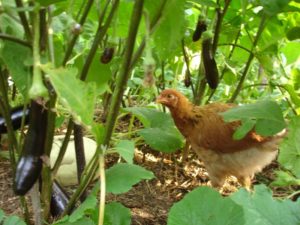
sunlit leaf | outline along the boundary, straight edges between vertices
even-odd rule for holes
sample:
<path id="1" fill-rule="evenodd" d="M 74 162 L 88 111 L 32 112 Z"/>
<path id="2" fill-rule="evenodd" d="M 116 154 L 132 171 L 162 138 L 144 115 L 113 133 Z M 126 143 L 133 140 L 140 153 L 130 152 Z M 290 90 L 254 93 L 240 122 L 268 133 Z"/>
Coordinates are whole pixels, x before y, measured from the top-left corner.
<path id="1" fill-rule="evenodd" d="M 93 121 L 94 109 L 96 94 L 96 87 L 94 83 L 85 83 L 79 80 L 76 76 L 77 71 L 73 69 L 66 69 L 62 68 L 58 69 L 50 69 L 44 68 L 58 96 L 60 101 L 72 115 L 76 121 L 84 124 L 85 126 L 90 127 L 93 125 Z"/>
<path id="2" fill-rule="evenodd" d="M 133 159 L 135 147 L 135 145 L 134 141 L 124 140 L 120 140 L 115 147 L 116 150 L 126 161 L 127 162 L 131 164 L 133 163 Z"/>
<path id="3" fill-rule="evenodd" d="M 261 3 L 264 8 L 264 9 L 267 14 L 272 16 L 277 14 L 283 11 L 286 6 L 287 6 L 290 1 L 291 0 L 260 0 Z"/>
<path id="4" fill-rule="evenodd" d="M 146 128 L 138 132 L 138 134 L 142 136 L 144 139 L 146 143 L 150 145 L 150 147 L 156 150 L 164 152 L 173 152 L 182 148 L 184 143 L 183 144 L 183 139 L 178 130 L 174 128 L 167 129 L 163 129 L 159 127 L 154 127 L 156 128 Z"/>
<path id="5" fill-rule="evenodd" d="M 244 189 L 241 189 L 230 197 L 235 203 L 243 207 L 245 218 L 245 225 L 280 225 L 285 224 L 294 225 L 298 225 L 300 221 L 300 214 L 298 213 L 300 209 L 300 201 L 296 202 L 292 202 L 291 200 L 277 200 L 272 198 L 272 191 L 263 185 L 258 185 L 260 186 L 255 186 L 253 193 L 249 192 Z"/>
<path id="6" fill-rule="evenodd" d="M 265 100 L 263 101 L 259 101 L 255 103 L 236 107 L 229 110 L 221 114 L 226 122 L 229 122 L 239 120 L 247 122 L 247 126 L 249 129 L 250 125 L 249 121 L 256 121 L 255 128 L 256 132 L 264 136 L 270 136 L 276 134 L 285 128 L 285 123 L 282 112 L 280 108 L 276 103 L 272 101 Z M 242 126 L 246 126 L 243 123 Z"/>
<path id="7" fill-rule="evenodd" d="M 299 117 L 294 117 L 292 121 L 289 123 L 287 136 L 282 142 L 280 145 L 280 149 L 279 156 L 278 160 L 282 166 L 291 171 L 295 174 L 297 178 L 300 178 L 300 141 L 299 143 L 300 137 L 300 117 L 298 116 Z"/>
<path id="8" fill-rule="evenodd" d="M 31 50 L 28 48 L 12 42 L 5 42 L 4 46 L 1 50 L 0 58 L 1 58 L 6 65 L 15 84 L 18 89 L 22 94 L 23 96 L 27 96 L 27 93 L 29 88 L 31 84 L 31 77 L 30 66 L 25 64 L 32 58 L 31 54 Z"/>
<path id="9" fill-rule="evenodd" d="M 229 198 L 223 198 L 217 191 L 212 189 L 208 187 L 199 187 L 194 190 L 186 195 L 180 202 L 174 204 L 171 209 L 169 214 L 168 221 L 167 225 L 209 225 L 240 224 L 244 224 L 244 218 L 243 211 L 242 207 L 237 204 Z"/>
<path id="10" fill-rule="evenodd" d="M 120 203 L 116 202 L 112 202 L 108 204 L 106 204 L 105 209 L 104 225 L 130 225 L 131 223 L 131 213 L 129 209 L 125 207 Z"/>
<path id="11" fill-rule="evenodd" d="M 284 187 L 292 185 L 300 185 L 300 179 L 297 179 L 292 175 L 291 174 L 284 171 L 276 171 L 276 180 L 271 183 L 272 186 L 282 186 Z"/>
<path id="12" fill-rule="evenodd" d="M 132 186 L 144 179 L 150 179 L 154 178 L 154 176 L 152 172 L 148 171 L 142 167 L 132 164 L 119 163 L 106 170 L 106 188 L 108 193 L 119 194 L 124 193 L 128 191 L 132 188 Z"/>

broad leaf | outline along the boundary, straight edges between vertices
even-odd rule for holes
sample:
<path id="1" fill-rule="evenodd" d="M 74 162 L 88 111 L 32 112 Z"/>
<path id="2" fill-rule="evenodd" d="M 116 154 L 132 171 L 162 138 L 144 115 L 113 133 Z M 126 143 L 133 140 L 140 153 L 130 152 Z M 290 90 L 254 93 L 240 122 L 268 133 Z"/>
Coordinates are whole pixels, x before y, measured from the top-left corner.
<path id="1" fill-rule="evenodd" d="M 297 178 L 300 178 L 300 141 L 299 143 L 300 137 L 300 118 L 299 116 L 294 118 L 293 119 L 290 123 L 288 129 L 288 134 L 286 138 L 284 139 L 280 145 L 280 149 L 278 161 L 279 161 L 281 165 L 285 167 L 286 169 L 290 170 L 295 174 Z"/>
<path id="2" fill-rule="evenodd" d="M 183 141 L 182 137 L 178 131 L 177 129 L 173 128 L 167 129 L 163 129 L 159 127 L 157 128 L 146 128 L 142 130 L 141 130 L 137 133 L 142 136 L 147 144 L 149 144 L 151 148 L 152 148 L 159 151 L 166 152 L 173 152 L 183 147 Z"/>
<path id="3" fill-rule="evenodd" d="M 266 187 L 262 185 L 258 185 L 260 186 L 255 186 L 253 193 L 250 193 L 244 189 L 241 189 L 230 197 L 235 203 L 243 207 L 245 216 L 245 225 L 281 225 L 285 224 L 294 225 L 298 225 L 300 222 L 300 213 L 299 215 L 300 207 L 300 201 L 294 202 L 290 200 L 277 200 L 272 198 L 272 194 L 270 190 Z"/>
<path id="4" fill-rule="evenodd" d="M 298 39 L 300 39 L 300 27 L 298 26 L 296 27 L 294 27 L 289 30 L 288 31 L 286 34 L 287 38 L 291 41 Z"/>
<path id="5" fill-rule="evenodd" d="M 141 107 L 132 107 L 128 108 L 125 108 L 124 111 L 129 112 L 130 112 L 136 116 L 143 124 L 146 128 L 153 127 L 163 127 L 161 128 L 168 127 L 174 127 L 175 125 L 170 115 L 156 110 L 151 108 Z"/>
<path id="6" fill-rule="evenodd" d="M 277 14 L 283 11 L 286 6 L 287 6 L 290 1 L 291 0 L 260 0 L 261 3 L 264 8 L 265 12 L 269 15 L 272 16 Z"/>
<path id="7" fill-rule="evenodd" d="M 4 63 L 5 63 L 16 86 L 23 96 L 27 96 L 27 93 L 29 88 L 31 84 L 31 75 L 30 68 L 27 64 L 31 59 L 31 52 L 29 48 L 20 45 L 15 43 L 9 42 L 5 42 L 4 46 L 1 52 L 0 56 Z M 27 62 L 24 61 L 26 60 Z"/>
<path id="8" fill-rule="evenodd" d="M 254 103 L 233 108 L 221 114 L 226 122 L 230 122 L 238 120 L 242 121 L 242 126 L 246 127 L 240 129 L 248 130 L 251 124 L 249 121 L 256 121 L 255 128 L 256 132 L 261 135 L 266 136 L 270 136 L 276 134 L 285 128 L 285 123 L 282 112 L 280 108 L 276 103 L 272 101 L 265 100 Z M 248 122 L 243 124 L 243 121 Z"/>
<path id="9" fill-rule="evenodd" d="M 120 203 L 116 202 L 111 202 L 113 203 L 110 203 L 105 206 L 105 210 L 104 225 L 130 225 L 131 223 L 131 213 L 129 209 L 125 207 Z"/>
<path id="10" fill-rule="evenodd" d="M 154 178 L 154 177 L 153 173 L 139 166 L 132 164 L 119 163 L 110 168 L 106 170 L 106 188 L 108 193 L 119 194 L 124 193 L 130 190 L 132 186 L 144 179 L 150 179 Z"/>
<path id="11" fill-rule="evenodd" d="M 118 143 L 115 147 L 116 150 L 126 161 L 127 162 L 131 164 L 133 163 L 133 159 L 135 147 L 135 145 L 134 141 L 124 140 L 122 140 L 118 142 Z"/>
<path id="12" fill-rule="evenodd" d="M 174 204 L 171 209 L 169 214 L 168 221 L 167 225 L 205 225 L 244 224 L 244 218 L 243 211 L 242 207 L 237 204 L 229 198 L 224 198 L 216 191 L 208 187 L 199 187 L 186 195 L 180 202 Z"/>
<path id="13" fill-rule="evenodd" d="M 184 34 L 185 17 L 184 12 L 185 0 L 171 0 L 167 1 L 166 5 L 163 11 L 162 17 L 156 31 L 155 30 L 154 36 L 155 44 L 155 48 L 159 55 L 161 59 L 165 59 L 169 57 L 180 44 L 180 42 Z"/>
<path id="14" fill-rule="evenodd" d="M 137 133 L 142 136 L 147 144 L 148 144 L 154 149 L 160 151 L 167 152 L 171 152 L 175 151 L 179 149 L 183 146 L 183 138 L 179 132 L 176 128 L 173 120 L 170 115 L 150 108 L 140 107 L 133 107 L 129 108 L 126 108 L 125 111 L 133 113 L 143 124 L 146 128 Z"/>
<path id="15" fill-rule="evenodd" d="M 246 119 L 246 120 L 242 122 L 242 126 L 238 127 L 233 136 L 233 137 L 235 140 L 239 140 L 243 138 L 251 129 L 255 126 L 256 120 L 250 119 Z"/>
<path id="16" fill-rule="evenodd" d="M 90 214 L 94 211 L 97 206 L 97 200 L 96 195 L 90 195 L 70 216 L 68 221 L 71 223 L 75 222 L 79 220 L 85 215 Z"/>
<path id="17" fill-rule="evenodd" d="M 46 7 L 52 4 L 59 2 L 65 1 L 67 0 L 37 0 L 37 2 L 39 2 L 42 6 Z"/>
<path id="18" fill-rule="evenodd" d="M 3 224 L 4 225 L 26 225 L 26 223 L 18 217 L 16 216 L 10 216 L 6 218 Z"/>
<path id="19" fill-rule="evenodd" d="M 271 185 L 276 186 L 284 186 L 282 187 L 293 185 L 300 185 L 300 179 L 297 179 L 289 173 L 282 171 L 276 171 L 276 176 L 277 174 L 276 180 L 271 183 Z"/>
<path id="20" fill-rule="evenodd" d="M 58 96 L 61 103 L 75 119 L 77 122 L 82 123 L 89 128 L 92 126 L 93 122 L 94 108 L 96 96 L 96 87 L 94 83 L 85 83 L 76 78 L 76 70 L 72 69 L 66 69 L 62 68 L 58 69 L 52 69 L 44 68 Z"/>

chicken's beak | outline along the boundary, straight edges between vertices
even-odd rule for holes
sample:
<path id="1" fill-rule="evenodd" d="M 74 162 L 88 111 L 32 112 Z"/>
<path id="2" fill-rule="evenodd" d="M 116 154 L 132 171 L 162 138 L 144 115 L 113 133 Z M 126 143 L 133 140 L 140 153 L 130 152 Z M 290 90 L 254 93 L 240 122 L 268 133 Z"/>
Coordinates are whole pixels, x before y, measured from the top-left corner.
<path id="1" fill-rule="evenodd" d="M 156 103 L 164 104 L 163 103 L 165 102 L 163 97 L 162 96 L 158 96 L 156 99 Z"/>

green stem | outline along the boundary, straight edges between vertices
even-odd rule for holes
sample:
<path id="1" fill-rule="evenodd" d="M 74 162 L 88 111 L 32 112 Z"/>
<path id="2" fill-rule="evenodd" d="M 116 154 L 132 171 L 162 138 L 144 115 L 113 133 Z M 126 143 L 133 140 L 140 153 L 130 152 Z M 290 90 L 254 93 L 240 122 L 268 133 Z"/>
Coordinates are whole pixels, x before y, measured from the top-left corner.
<path id="1" fill-rule="evenodd" d="M 114 15 L 119 5 L 120 0 L 115 0 L 113 4 L 112 8 L 108 17 L 103 27 L 102 24 L 105 15 L 106 7 L 105 7 L 103 12 L 99 19 L 97 31 L 89 53 L 85 61 L 85 63 L 81 72 L 80 78 L 81 80 L 85 80 L 86 78 L 91 64 L 98 48 L 98 46 L 100 42 L 103 38 L 107 31 L 110 25 Z M 107 1 L 107 5 L 109 2 L 110 1 Z"/>
<path id="2" fill-rule="evenodd" d="M 112 97 L 112 101 L 109 114 L 107 120 L 106 127 L 104 135 L 104 145 L 108 145 L 113 132 L 116 120 L 119 110 L 124 91 L 128 81 L 131 69 L 131 62 L 134 46 L 139 25 L 141 18 L 144 0 L 136 0 L 131 18 L 129 33 L 126 43 L 126 48 L 123 62 L 120 68 L 120 73 L 117 78 L 115 91 Z"/>
<path id="3" fill-rule="evenodd" d="M 32 48 L 30 47 L 32 47 L 30 43 L 26 41 L 16 38 L 16 37 L 5 34 L 0 33 L 0 39 L 7 40 L 17 43 L 26 47 Z"/>
<path id="4" fill-rule="evenodd" d="M 76 42 L 79 35 L 77 33 L 73 35 L 73 37 L 68 46 L 63 60 L 63 66 L 65 66 L 70 57 L 72 53 Z M 83 26 L 86 20 L 88 14 L 94 1 L 95 0 L 89 0 L 87 3 L 82 16 L 79 22 L 80 25 Z"/>
<path id="5" fill-rule="evenodd" d="M 232 96 L 228 102 L 232 102 L 231 103 L 235 101 L 242 88 L 244 82 L 250 68 L 252 61 L 254 57 L 254 51 L 256 46 L 263 31 L 265 27 L 267 19 L 266 15 L 263 15 L 260 22 L 259 28 L 258 30 L 252 46 L 251 52 L 248 58 L 245 68 L 238 84 L 237 87 Z"/>
<path id="6" fill-rule="evenodd" d="M 32 36 L 28 21 L 25 13 L 26 12 L 20 11 L 18 13 L 22 24 L 25 32 L 26 39 L 30 41 L 32 38 Z M 16 6 L 21 9 L 25 7 L 24 6 L 22 0 L 15 0 Z"/>

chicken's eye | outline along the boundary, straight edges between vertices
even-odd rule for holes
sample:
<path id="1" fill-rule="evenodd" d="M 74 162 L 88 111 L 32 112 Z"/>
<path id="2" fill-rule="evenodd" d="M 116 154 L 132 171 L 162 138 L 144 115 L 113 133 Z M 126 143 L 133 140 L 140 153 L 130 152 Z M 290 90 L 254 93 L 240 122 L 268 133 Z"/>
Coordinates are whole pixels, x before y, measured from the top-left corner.
<path id="1" fill-rule="evenodd" d="M 168 93 L 167 98 L 171 99 L 173 97 L 170 93 L 169 95 Z"/>

